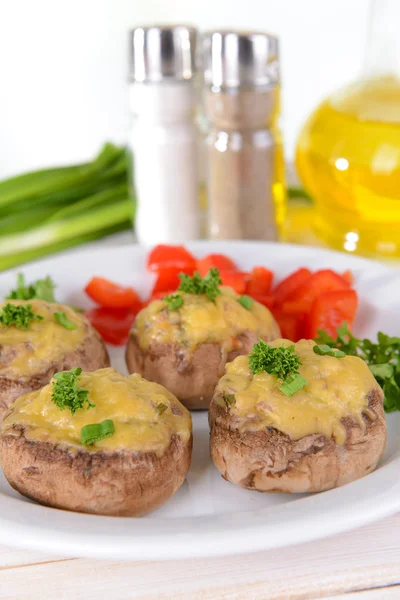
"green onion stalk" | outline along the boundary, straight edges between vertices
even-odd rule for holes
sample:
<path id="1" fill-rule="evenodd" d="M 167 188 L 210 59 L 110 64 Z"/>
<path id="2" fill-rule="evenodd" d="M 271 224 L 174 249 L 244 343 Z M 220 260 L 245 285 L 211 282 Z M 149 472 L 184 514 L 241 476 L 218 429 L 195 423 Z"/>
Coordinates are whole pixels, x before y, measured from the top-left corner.
<path id="1" fill-rule="evenodd" d="M 83 243 L 101 238 L 115 232 L 131 228 L 134 217 L 134 200 L 128 183 L 129 159 L 127 150 L 116 146 L 107 142 L 92 162 L 72 166 L 42 170 L 25 174 L 0 182 L 0 271 Z"/>

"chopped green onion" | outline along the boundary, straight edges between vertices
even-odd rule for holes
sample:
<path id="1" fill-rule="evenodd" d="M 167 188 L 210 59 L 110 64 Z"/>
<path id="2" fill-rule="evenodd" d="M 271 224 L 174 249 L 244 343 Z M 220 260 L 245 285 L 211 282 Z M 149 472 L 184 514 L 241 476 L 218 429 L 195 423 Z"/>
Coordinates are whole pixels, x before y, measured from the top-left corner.
<path id="1" fill-rule="evenodd" d="M 242 305 L 245 309 L 250 310 L 254 303 L 254 299 L 250 297 L 247 295 L 243 295 L 238 298 L 238 303 Z"/>
<path id="2" fill-rule="evenodd" d="M 81 430 L 81 443 L 84 445 L 91 445 L 99 441 L 112 436 L 115 432 L 115 429 L 113 421 L 108 419 L 96 424 L 91 424 L 84 426 Z"/>
<path id="3" fill-rule="evenodd" d="M 66 329 L 69 330 L 73 330 L 77 328 L 77 325 L 69 320 L 65 312 L 63 311 L 56 311 L 58 312 L 54 312 L 54 316 L 57 322 Z"/>
<path id="4" fill-rule="evenodd" d="M 298 373 L 291 375 L 287 377 L 283 383 L 279 388 L 282 393 L 289 397 L 290 397 L 298 391 L 305 387 L 309 383 L 303 376 Z"/>
<path id="5" fill-rule="evenodd" d="M 224 393 L 223 395 L 223 399 L 225 403 L 227 406 L 231 406 L 235 405 L 236 401 L 235 395 L 233 394 L 228 394 Z"/>
<path id="6" fill-rule="evenodd" d="M 325 344 L 321 344 L 319 345 L 315 345 L 313 348 L 314 353 L 315 353 L 322 356 L 329 356 L 338 358 L 342 358 L 346 356 L 345 352 L 342 351 L 336 348 L 333 348 Z"/>
<path id="7" fill-rule="evenodd" d="M 163 403 L 159 403 L 155 408 L 159 415 L 161 415 L 168 409 L 168 405 L 167 405 Z"/>

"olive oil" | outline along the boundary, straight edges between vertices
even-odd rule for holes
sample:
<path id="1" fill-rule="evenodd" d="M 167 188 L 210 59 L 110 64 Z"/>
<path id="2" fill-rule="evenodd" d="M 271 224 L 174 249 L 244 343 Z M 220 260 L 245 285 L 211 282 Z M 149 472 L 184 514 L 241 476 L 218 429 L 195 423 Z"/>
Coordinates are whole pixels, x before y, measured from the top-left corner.
<path id="1" fill-rule="evenodd" d="M 317 235 L 332 247 L 360 254 L 393 258 L 400 256 L 400 79 L 393 76 L 384 76 L 361 81 L 345 88 L 324 101 L 309 118 L 305 124 L 299 138 L 296 156 L 296 165 L 301 181 L 316 203 L 313 219 L 313 226 Z"/>

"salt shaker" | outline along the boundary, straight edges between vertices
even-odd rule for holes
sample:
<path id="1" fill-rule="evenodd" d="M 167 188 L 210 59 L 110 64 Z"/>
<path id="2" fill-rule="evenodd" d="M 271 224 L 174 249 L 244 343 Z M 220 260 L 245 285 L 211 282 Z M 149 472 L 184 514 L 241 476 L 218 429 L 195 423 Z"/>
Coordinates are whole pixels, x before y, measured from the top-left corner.
<path id="1" fill-rule="evenodd" d="M 130 146 L 133 158 L 133 182 L 137 198 L 136 229 L 138 241 L 145 244 L 184 242 L 199 237 L 200 229 L 197 144 L 197 134 L 194 117 L 196 99 L 194 82 L 196 43 L 196 29 L 189 27 L 178 25 L 138 27 L 130 32 L 130 107 L 133 118 Z"/>
<path id="2" fill-rule="evenodd" d="M 214 31 L 203 35 L 201 52 L 203 64 L 203 102 L 205 121 L 207 125 L 205 140 L 206 185 L 208 208 L 208 234 L 213 239 L 241 239 L 276 240 L 284 217 L 285 202 L 284 163 L 282 146 L 278 123 L 280 99 L 278 51 L 278 39 L 266 33 L 254 33 L 227 31 Z"/>

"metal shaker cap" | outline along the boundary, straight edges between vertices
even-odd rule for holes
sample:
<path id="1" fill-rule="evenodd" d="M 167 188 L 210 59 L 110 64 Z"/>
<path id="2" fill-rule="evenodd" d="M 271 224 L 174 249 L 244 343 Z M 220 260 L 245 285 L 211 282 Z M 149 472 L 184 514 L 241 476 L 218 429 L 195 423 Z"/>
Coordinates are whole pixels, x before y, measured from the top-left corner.
<path id="1" fill-rule="evenodd" d="M 264 86 L 277 84 L 279 80 L 278 38 L 267 33 L 261 32 L 212 31 L 204 34 L 202 38 L 202 53 L 203 75 L 205 83 L 217 87 L 236 87 L 244 85 L 255 86 Z"/>
<path id="2" fill-rule="evenodd" d="M 196 39 L 196 28 L 180 25 L 172 25 L 170 26 L 153 26 L 137 27 L 130 32 L 130 76 L 132 80 L 140 82 L 156 82 L 167 78 L 172 79 L 185 80 L 193 78 L 195 67 Z"/>

